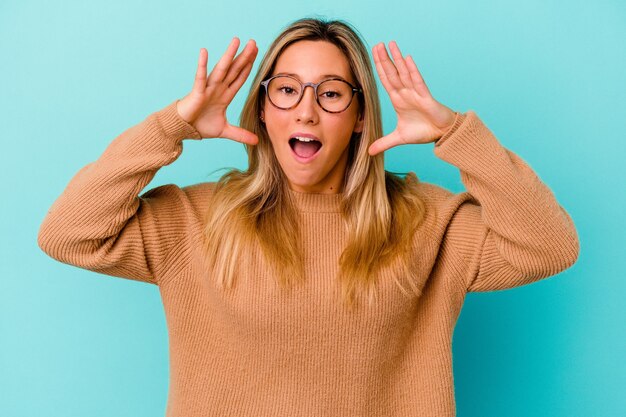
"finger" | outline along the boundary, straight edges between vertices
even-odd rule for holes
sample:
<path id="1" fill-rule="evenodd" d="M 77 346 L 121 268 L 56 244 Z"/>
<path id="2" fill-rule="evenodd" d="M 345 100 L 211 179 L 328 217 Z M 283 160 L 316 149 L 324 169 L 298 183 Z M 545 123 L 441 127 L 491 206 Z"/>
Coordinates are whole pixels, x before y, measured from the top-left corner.
<path id="1" fill-rule="evenodd" d="M 204 91 L 206 84 L 207 70 L 208 52 L 205 48 L 201 48 L 198 63 L 197 69 L 194 82 L 193 89 L 199 91 Z"/>
<path id="2" fill-rule="evenodd" d="M 224 78 L 228 70 L 231 65 L 234 58 L 239 47 L 240 41 L 238 37 L 234 37 L 223 56 L 222 56 L 213 69 L 208 79 L 208 83 L 213 84 L 221 82 Z"/>
<path id="3" fill-rule="evenodd" d="M 258 144 L 258 136 L 251 132 L 242 128 L 234 126 L 228 124 L 223 131 L 221 137 L 229 139 L 239 142 L 251 145 L 255 145 Z"/>
<path id="4" fill-rule="evenodd" d="M 389 93 L 393 88 L 384 71 L 381 64 L 378 51 L 379 51 L 380 44 L 373 47 L 373 55 L 375 63 L 376 70 L 379 77 L 383 85 Z"/>
<path id="5" fill-rule="evenodd" d="M 224 92 L 223 96 L 225 100 L 232 101 L 232 100 L 246 80 L 251 70 L 252 66 L 252 62 L 249 62 L 241 71 L 238 76 Z"/>
<path id="6" fill-rule="evenodd" d="M 395 131 L 389 134 L 378 139 L 371 144 L 368 149 L 368 153 L 372 156 L 376 155 L 389 149 L 396 146 L 404 144 Z"/>
<path id="7" fill-rule="evenodd" d="M 414 87 L 419 94 L 423 96 L 431 96 L 430 92 L 425 83 L 412 57 L 409 54 L 406 59 L 407 65 Z"/>
<path id="8" fill-rule="evenodd" d="M 253 65 L 253 61 L 249 61 L 246 65 L 240 72 L 237 77 L 228 87 L 229 90 L 233 92 L 233 97 L 245 82 L 249 75 L 251 71 Z"/>
<path id="9" fill-rule="evenodd" d="M 256 57 L 258 50 L 253 40 L 250 40 L 246 45 L 244 49 L 239 56 L 236 57 L 232 65 L 224 79 L 224 83 L 229 86 L 236 80 L 243 69 L 247 67 L 248 64 L 253 63 Z"/>
<path id="10" fill-rule="evenodd" d="M 223 80 L 224 84 L 229 85 L 237 78 L 239 74 L 245 66 L 249 63 L 250 59 L 253 55 L 256 56 L 256 47 L 251 39 L 245 46 L 241 53 L 234 59 L 228 71 Z"/>
<path id="11" fill-rule="evenodd" d="M 389 45 L 389 48 L 392 54 L 397 71 L 400 79 L 403 85 L 408 88 L 413 88 L 412 80 L 404 58 L 396 42 L 392 41 Z"/>
<path id="12" fill-rule="evenodd" d="M 390 84 L 396 89 L 402 89 L 403 85 L 399 77 L 396 67 L 389 57 L 387 50 L 383 43 L 379 49 L 379 58 L 382 67 L 388 79 Z"/>

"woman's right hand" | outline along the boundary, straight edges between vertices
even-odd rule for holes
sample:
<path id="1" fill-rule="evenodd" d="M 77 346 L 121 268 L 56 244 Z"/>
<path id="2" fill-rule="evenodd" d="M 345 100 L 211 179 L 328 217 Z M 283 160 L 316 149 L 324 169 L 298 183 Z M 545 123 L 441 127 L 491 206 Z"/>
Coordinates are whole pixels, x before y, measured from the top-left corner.
<path id="1" fill-rule="evenodd" d="M 226 51 L 207 78 L 207 69 L 208 53 L 205 48 L 201 48 L 194 85 L 191 92 L 177 102 L 177 109 L 179 116 L 193 126 L 203 138 L 225 138 L 252 145 L 256 145 L 258 141 L 257 135 L 247 130 L 229 124 L 226 118 L 226 109 L 247 78 L 250 72 L 258 51 L 254 40 L 250 40 L 240 54 L 235 58 L 240 42 L 236 36 L 231 42 Z"/>

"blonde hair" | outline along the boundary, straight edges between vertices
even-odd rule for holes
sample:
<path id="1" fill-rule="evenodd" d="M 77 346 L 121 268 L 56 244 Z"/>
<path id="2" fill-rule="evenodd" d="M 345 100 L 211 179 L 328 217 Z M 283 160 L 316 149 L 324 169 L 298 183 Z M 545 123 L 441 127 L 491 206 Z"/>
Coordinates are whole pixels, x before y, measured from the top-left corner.
<path id="1" fill-rule="evenodd" d="M 344 179 L 341 210 L 347 232 L 347 243 L 339 261 L 339 276 L 344 300 L 349 307 L 354 305 L 358 294 L 367 293 L 370 303 L 375 296 L 374 285 L 379 269 L 395 260 L 396 281 L 403 293 L 408 294 L 398 278 L 404 275 L 413 293 L 419 295 L 419 290 L 415 285 L 415 268 L 410 265 L 410 254 L 414 232 L 425 216 L 425 206 L 417 191 L 417 178 L 413 175 L 405 180 L 384 170 L 383 152 L 373 157 L 368 154 L 369 145 L 382 136 L 382 122 L 377 88 L 368 52 L 355 29 L 343 21 L 326 21 L 315 18 L 306 18 L 295 21 L 285 28 L 273 42 L 261 61 L 240 116 L 239 125 L 259 136 L 258 145 L 245 145 L 249 163 L 247 171 L 232 169 L 221 177 L 215 187 L 205 219 L 204 240 L 207 263 L 223 287 L 232 287 L 240 257 L 250 245 L 260 244 L 266 260 L 275 272 L 281 287 L 287 287 L 304 279 L 304 270 L 299 233 L 299 214 L 290 198 L 288 183 L 275 155 L 266 129 L 259 118 L 264 96 L 260 82 L 270 76 L 281 53 L 288 46 L 300 40 L 317 40 L 330 42 L 338 47 L 346 56 L 356 83 L 363 89 L 363 94 L 358 94 L 359 110 L 364 118 L 363 132 L 353 134 L 349 146 L 349 158 Z"/>

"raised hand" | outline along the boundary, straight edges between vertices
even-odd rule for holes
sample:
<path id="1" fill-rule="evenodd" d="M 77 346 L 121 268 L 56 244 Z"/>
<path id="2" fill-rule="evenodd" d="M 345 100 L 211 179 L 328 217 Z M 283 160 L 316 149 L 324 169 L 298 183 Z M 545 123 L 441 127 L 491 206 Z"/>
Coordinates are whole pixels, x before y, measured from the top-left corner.
<path id="1" fill-rule="evenodd" d="M 247 130 L 229 124 L 226 118 L 226 109 L 247 78 L 250 72 L 258 51 L 254 40 L 250 40 L 239 55 L 235 58 L 240 42 L 236 36 L 229 45 L 225 53 L 217 63 L 207 79 L 207 71 L 208 51 L 203 47 L 200 52 L 195 80 L 191 92 L 177 102 L 177 110 L 182 119 L 193 125 L 203 138 L 225 138 L 252 145 L 256 145 L 258 141 L 258 136 Z"/>
<path id="2" fill-rule="evenodd" d="M 393 41 L 388 44 L 394 60 L 391 60 L 383 43 L 379 43 L 372 48 L 373 55 L 377 72 L 382 83 L 389 95 L 393 106 L 397 114 L 397 125 L 395 130 L 389 134 L 378 139 L 370 145 L 369 150 L 370 155 L 375 155 L 396 146 L 404 144 L 422 144 L 436 141 L 451 127 L 455 119 L 455 112 L 434 99 L 428 89 L 411 56 L 403 57 L 396 43 Z"/>

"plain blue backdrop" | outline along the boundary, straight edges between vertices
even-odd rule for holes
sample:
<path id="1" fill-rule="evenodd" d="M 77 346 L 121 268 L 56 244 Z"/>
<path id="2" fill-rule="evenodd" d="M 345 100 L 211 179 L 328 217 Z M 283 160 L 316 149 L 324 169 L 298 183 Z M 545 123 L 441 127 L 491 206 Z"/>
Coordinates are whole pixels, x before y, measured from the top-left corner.
<path id="1" fill-rule="evenodd" d="M 0 415 L 5 417 L 164 416 L 168 384 L 168 343 L 165 319 L 157 286 L 105 276 L 53 261 L 37 247 L 37 231 L 48 209 L 80 167 L 95 160 L 118 134 L 188 92 L 192 84 L 200 47 L 208 48 L 210 69 L 233 36 L 256 40 L 260 51 L 253 72 L 272 39 L 291 21 L 308 15 L 344 19 L 356 26 L 370 47 L 378 42 L 396 40 L 404 53 L 412 55 L 435 99 L 458 111 L 474 110 L 504 145 L 528 162 L 574 219 L 582 245 L 578 263 L 558 275 L 521 288 L 468 295 L 454 335 L 454 376 L 459 417 L 512 416 L 589 417 L 626 415 L 626 325 L 624 255 L 624 175 L 619 162 L 625 162 L 625 74 L 626 7 L 622 1 L 460 1 L 383 1 L 379 2 L 320 0 L 310 3 L 242 0 L 234 2 L 108 0 L 55 2 L 15 0 L 0 3 L 0 97 L 2 193 L 0 212 Z M 184 152 L 176 162 L 161 169 L 146 189 L 168 183 L 184 185 L 218 179 L 216 169 L 230 166 L 246 168 L 243 145 L 223 139 L 184 142 Z M 434 156 L 432 144 L 397 147 L 385 153 L 388 171 L 415 171 L 420 179 L 460 193 L 464 188 L 457 169 Z M 385 134 L 395 127 L 395 113 L 380 82 Z M 235 125 L 250 79 L 227 111 Z"/>

